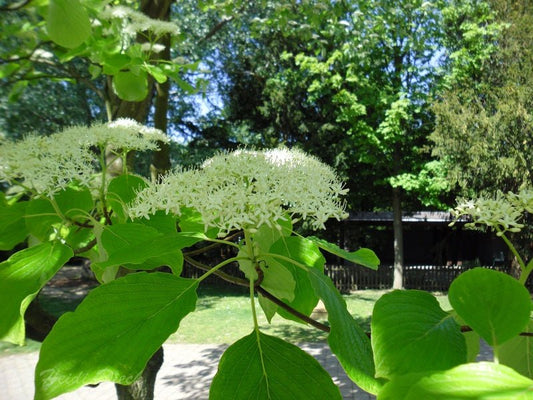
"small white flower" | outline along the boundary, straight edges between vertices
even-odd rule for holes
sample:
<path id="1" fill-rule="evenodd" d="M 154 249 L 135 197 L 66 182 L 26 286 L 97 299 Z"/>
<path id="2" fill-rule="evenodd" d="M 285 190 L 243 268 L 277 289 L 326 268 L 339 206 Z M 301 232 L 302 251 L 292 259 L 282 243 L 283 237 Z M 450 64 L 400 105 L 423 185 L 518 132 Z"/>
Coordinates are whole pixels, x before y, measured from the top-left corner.
<path id="1" fill-rule="evenodd" d="M 107 20 L 116 19 L 121 20 L 123 27 L 125 33 L 131 34 L 148 31 L 159 37 L 165 34 L 179 35 L 180 31 L 177 25 L 171 22 L 153 19 L 140 12 L 124 6 L 108 6 L 99 15 L 101 19 Z"/>
<path id="2" fill-rule="evenodd" d="M 463 216 L 470 216 L 472 220 L 471 226 L 486 226 L 492 228 L 500 235 L 506 232 L 518 232 L 525 226 L 520 222 L 525 212 L 531 212 L 533 209 L 533 190 L 529 189 L 522 189 L 518 194 L 510 193 L 506 195 L 500 192 L 493 198 L 486 198 L 482 197 L 472 200 L 461 200 L 452 212 L 456 218 Z"/>
<path id="3" fill-rule="evenodd" d="M 95 167 L 98 163 L 97 156 L 91 148 L 97 147 L 119 151 L 136 150 L 140 151 L 157 149 L 159 141 L 169 141 L 164 133 L 156 129 L 143 126 L 135 121 L 126 119 L 121 119 L 108 124 L 96 124 L 90 127 L 79 126 L 71 127 L 49 136 L 30 135 L 19 141 L 1 141 L 0 146 L 0 179 L 7 182 L 20 184 L 37 192 L 50 195 L 63 189 L 71 182 L 76 181 L 88 186 L 98 171 Z"/>
<path id="4" fill-rule="evenodd" d="M 164 210 L 179 215 L 183 206 L 194 208 L 200 212 L 206 227 L 218 227 L 223 235 L 231 230 L 257 228 L 263 224 L 274 225 L 276 221 L 289 215 L 293 218 L 309 219 L 315 228 L 323 228 L 326 220 L 331 217 L 339 219 L 345 218 L 345 204 L 339 198 L 347 192 L 332 169 L 315 158 L 297 150 L 275 149 L 276 150 L 258 151 L 239 150 L 231 153 L 218 155 L 208 160 L 197 170 L 177 170 L 165 177 L 162 182 L 152 185 L 140 192 L 130 211 L 133 216 L 148 216 L 158 210 Z"/>

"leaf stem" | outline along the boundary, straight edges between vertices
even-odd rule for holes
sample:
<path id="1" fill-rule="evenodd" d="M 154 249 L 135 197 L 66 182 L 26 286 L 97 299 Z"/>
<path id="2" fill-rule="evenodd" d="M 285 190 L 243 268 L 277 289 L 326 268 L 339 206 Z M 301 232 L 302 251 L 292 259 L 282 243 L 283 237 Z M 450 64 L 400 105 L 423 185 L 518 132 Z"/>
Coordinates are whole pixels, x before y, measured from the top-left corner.
<path id="1" fill-rule="evenodd" d="M 259 260 L 263 260 L 263 257 L 270 257 L 279 259 L 290 263 L 304 270 L 304 271 L 308 271 L 309 267 L 293 259 L 279 254 L 273 253 L 262 253 L 258 255 Z"/>
<path id="2" fill-rule="evenodd" d="M 531 268 L 527 268 L 525 263 L 513 244 L 511 242 L 506 236 L 504 232 L 503 233 L 500 229 L 496 229 L 508 247 L 516 258 L 520 266 L 521 271 L 519 279 L 518 279 L 521 284 L 525 284 L 529 275 L 531 271 Z M 533 264 L 532 265 L 533 268 Z"/>
<path id="3" fill-rule="evenodd" d="M 238 261 L 243 259 L 247 259 L 248 258 L 238 257 L 233 257 L 223 261 L 215 266 L 211 268 L 205 273 L 197 279 L 198 283 L 199 283 L 205 279 L 212 274 L 216 273 L 219 269 L 233 262 Z"/>

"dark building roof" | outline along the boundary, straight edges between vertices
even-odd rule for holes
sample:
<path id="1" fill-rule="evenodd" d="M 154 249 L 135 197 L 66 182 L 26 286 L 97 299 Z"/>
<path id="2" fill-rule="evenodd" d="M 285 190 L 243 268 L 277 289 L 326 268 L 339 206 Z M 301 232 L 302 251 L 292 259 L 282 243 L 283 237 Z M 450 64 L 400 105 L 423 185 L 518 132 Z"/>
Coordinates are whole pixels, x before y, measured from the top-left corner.
<path id="1" fill-rule="evenodd" d="M 450 212 L 437 211 L 420 211 L 416 212 L 404 212 L 402 218 L 402 222 L 406 223 L 449 224 L 456 219 L 454 217 Z M 393 223 L 393 212 L 383 211 L 381 212 L 351 212 L 345 221 L 367 223 L 384 224 Z M 460 218 L 457 222 L 462 223 L 468 222 L 465 218 Z"/>

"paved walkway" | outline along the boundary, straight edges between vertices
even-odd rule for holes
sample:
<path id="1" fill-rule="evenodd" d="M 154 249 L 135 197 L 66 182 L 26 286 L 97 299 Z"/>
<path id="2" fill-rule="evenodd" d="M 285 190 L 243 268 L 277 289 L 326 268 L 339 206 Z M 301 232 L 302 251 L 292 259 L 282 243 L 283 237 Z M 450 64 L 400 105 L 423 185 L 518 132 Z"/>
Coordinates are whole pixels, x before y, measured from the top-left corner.
<path id="1" fill-rule="evenodd" d="M 201 400 L 208 399 L 209 387 L 212 379 L 216 372 L 219 359 L 227 346 L 219 345 L 170 344 L 164 345 L 165 355 L 165 360 L 157 378 L 155 392 L 155 400 Z M 37 362 L 38 353 L 27 353 L 0 357 L 0 400 L 32 400 L 34 391 L 33 387 L 34 369 Z M 335 383 L 339 386 L 344 399 L 351 400 L 370 400 L 375 398 L 359 389 L 349 380 L 326 344 L 318 343 L 302 344 L 302 348 L 315 357 L 333 377 Z M 83 387 L 76 391 L 57 397 L 58 400 L 116 400 L 114 384 L 105 382 L 95 387 Z"/>

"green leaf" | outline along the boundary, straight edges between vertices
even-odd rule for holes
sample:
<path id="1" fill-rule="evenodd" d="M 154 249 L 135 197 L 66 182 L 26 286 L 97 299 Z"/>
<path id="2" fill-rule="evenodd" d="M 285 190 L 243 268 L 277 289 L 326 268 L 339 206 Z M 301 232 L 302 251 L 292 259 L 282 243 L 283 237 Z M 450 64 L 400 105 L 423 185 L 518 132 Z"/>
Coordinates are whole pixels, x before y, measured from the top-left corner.
<path id="1" fill-rule="evenodd" d="M 442 310 L 434 296 L 426 292 L 414 290 L 407 291 L 394 291 L 383 296 L 377 301 L 374 307 L 371 326 L 372 336 L 371 340 L 374 353 L 376 368 L 376 376 L 392 379 L 396 376 L 433 370 L 444 370 L 466 362 L 466 345 L 459 326 L 451 316 Z"/>
<path id="2" fill-rule="evenodd" d="M 41 198 L 37 198 L 28 202 L 26 209 L 26 215 L 25 220 L 28 231 L 37 238 L 42 241 L 48 240 L 53 229 L 53 225 L 61 222 L 61 219 L 48 199 Z"/>
<path id="3" fill-rule="evenodd" d="M 159 83 L 161 84 L 167 81 L 167 77 L 163 70 L 159 67 L 154 65 L 146 64 L 145 63 L 144 67 L 150 75 L 152 75 L 155 80 Z"/>
<path id="4" fill-rule="evenodd" d="M 0 250 L 11 250 L 16 245 L 22 242 L 27 237 L 29 233 L 26 225 L 25 218 L 27 202 L 19 202 L 12 205 L 2 204 L 0 206 Z"/>
<path id="5" fill-rule="evenodd" d="M 183 264 L 183 257 L 181 249 L 188 247 L 202 240 L 201 236 L 185 233 L 181 233 L 162 235 L 154 229 L 140 224 L 126 224 L 109 227 L 102 235 L 102 244 L 109 256 L 106 261 L 95 263 L 94 268 L 102 270 L 110 267 L 119 266 L 135 270 L 150 269 L 165 265 L 170 267 L 175 275 L 180 275 Z M 112 244 L 113 236 L 122 238 L 119 248 Z"/>
<path id="6" fill-rule="evenodd" d="M 0 339 L 22 345 L 25 337 L 24 314 L 31 301 L 33 300 L 40 290 L 53 276 L 73 255 L 72 249 L 60 243 L 47 242 L 18 252 L 0 264 L 0 311 Z"/>
<path id="7" fill-rule="evenodd" d="M 404 400 L 406 397 L 409 391 L 421 378 L 426 376 L 432 372 L 429 371 L 426 373 L 409 374 L 400 376 L 386 383 L 379 392 L 377 396 L 378 400 Z"/>
<path id="8" fill-rule="evenodd" d="M 8 97 L 8 101 L 9 103 L 13 103 L 17 102 L 21 95 L 22 95 L 29 84 L 29 80 L 19 80 L 13 84 L 9 92 Z"/>
<path id="9" fill-rule="evenodd" d="M 469 399 L 476 400 L 491 399 L 510 400 L 528 400 L 533 399 L 533 381 L 519 374 L 512 369 L 500 364 L 482 362 L 461 365 L 450 370 L 433 374 L 418 381 L 411 389 L 405 399 L 410 400 L 430 399 L 435 400 L 464 400 Z"/>
<path id="10" fill-rule="evenodd" d="M 295 281 L 291 272 L 283 265 L 278 262 L 272 257 L 264 256 L 258 264 L 263 273 L 263 278 L 260 286 L 278 298 L 289 302 L 294 300 Z M 280 225 L 280 229 L 263 224 L 252 236 L 253 246 L 255 249 L 256 254 L 261 254 L 268 253 L 272 245 L 284 235 L 289 235 L 291 231 L 284 228 Z M 259 277 L 252 262 L 248 260 L 239 260 L 239 266 L 247 278 L 255 280 Z M 277 308 L 274 304 L 260 296 L 260 304 L 268 320 L 270 321 Z M 238 257 L 246 257 L 250 258 L 247 252 L 247 247 L 243 246 L 239 252 Z"/>
<path id="11" fill-rule="evenodd" d="M 47 30 L 50 37 L 53 41 L 61 46 L 68 48 L 74 48 L 82 44 L 91 34 L 91 24 L 87 13 L 85 7 L 80 4 L 79 0 L 50 0 L 49 5 L 47 19 Z"/>
<path id="12" fill-rule="evenodd" d="M 142 189 L 148 186 L 148 185 L 144 179 L 138 176 L 127 174 L 114 177 L 109 183 L 107 190 L 107 202 L 108 204 L 114 212 L 112 218 L 118 222 L 122 223 L 126 222 L 128 216 L 127 213 L 127 204 L 134 200 L 138 192 Z"/>
<path id="13" fill-rule="evenodd" d="M 337 245 L 315 237 L 309 237 L 306 239 L 310 239 L 322 249 L 343 259 L 347 260 L 356 264 L 364 266 L 371 269 L 377 270 L 380 263 L 380 260 L 372 250 L 366 248 L 362 248 L 354 252 L 349 252 L 337 246 Z"/>
<path id="14" fill-rule="evenodd" d="M 64 190 L 56 194 L 54 197 L 60 211 L 67 218 L 76 221 L 81 221 L 85 219 L 94 206 L 94 202 L 90 191 L 87 187 L 77 188 L 68 187 Z"/>
<path id="15" fill-rule="evenodd" d="M 199 212 L 192 208 L 183 207 L 181 210 L 181 214 L 179 218 L 179 225 L 182 232 L 194 232 L 205 233 L 206 236 L 210 238 L 216 238 L 218 234 L 219 230 L 216 228 L 211 228 L 205 231 L 205 225 L 201 215 Z"/>
<path id="16" fill-rule="evenodd" d="M 130 57 L 126 54 L 122 53 L 117 53 L 115 54 L 107 54 L 103 59 L 103 73 L 109 75 L 114 75 L 118 73 L 123 69 L 126 69 L 132 61 Z"/>
<path id="17" fill-rule="evenodd" d="M 323 274 L 325 260 L 317 246 L 313 242 L 301 237 L 293 236 L 288 237 L 282 237 L 271 246 L 269 253 L 275 254 L 284 257 L 280 258 L 271 255 L 271 258 L 282 265 L 291 273 L 296 284 L 294 290 L 294 299 L 287 302 L 291 307 L 304 314 L 309 316 L 318 302 L 318 298 L 312 286 L 307 270 L 289 261 L 288 259 L 294 260 L 295 262 L 304 266 L 308 269 L 312 267 Z M 282 309 L 278 309 L 278 313 L 284 318 L 301 322 L 301 320 Z"/>
<path id="18" fill-rule="evenodd" d="M 382 384 L 375 379 L 375 368 L 370 340 L 348 311 L 346 307 L 346 303 L 334 285 L 331 279 L 316 269 L 309 269 L 310 280 L 315 292 L 322 300 L 327 310 L 331 330 L 328 336 L 328 342 L 331 349 L 350 378 L 364 390 L 376 394 Z"/>
<path id="19" fill-rule="evenodd" d="M 26 210 L 26 226 L 29 232 L 40 240 L 44 241 L 48 240 L 55 224 L 61 223 L 65 218 L 71 221 L 76 221 L 81 222 L 86 220 L 88 214 L 94 206 L 94 202 L 88 188 L 83 189 L 67 188 L 54 196 L 59 213 L 48 198 L 39 198 L 31 200 L 28 204 Z"/>
<path id="20" fill-rule="evenodd" d="M 50 399 L 88 384 L 110 381 L 126 385 L 131 384 L 142 372 L 147 362 L 168 337 L 178 329 L 181 319 L 195 309 L 197 281 L 178 277 L 163 273 L 134 273 L 93 289 L 74 312 L 65 313 L 58 321 L 42 344 L 39 360 L 36 368 L 35 399 L 40 400 Z"/>
<path id="21" fill-rule="evenodd" d="M 499 362 L 512 368 L 523 375 L 533 379 L 533 336 L 516 336 L 516 337 L 502 344 L 498 350 Z M 531 319 L 524 332 L 533 332 L 533 322 Z"/>
<path id="22" fill-rule="evenodd" d="M 113 88 L 118 97 L 124 100 L 132 102 L 139 102 L 145 99 L 148 94 L 148 84 L 147 73 L 144 71 L 140 71 L 136 74 L 130 71 L 121 71 L 113 76 Z"/>
<path id="23" fill-rule="evenodd" d="M 292 301 L 294 297 L 295 281 L 290 271 L 281 264 L 270 257 L 265 257 L 264 261 L 259 263 L 259 267 L 264 275 L 260 286 L 262 287 L 278 298 Z M 248 258 L 239 260 L 239 267 L 244 273 L 247 279 L 256 281 L 258 278 L 258 274 L 253 263 L 249 259 L 250 257 L 247 251 L 246 247 L 242 247 L 237 256 L 239 258 Z"/>
<path id="24" fill-rule="evenodd" d="M 210 400 L 270 399 L 285 400 L 307 400 L 342 399 L 341 394 L 329 375 L 314 358 L 299 348 L 280 339 L 255 331 L 236 342 L 225 351 L 220 361 L 218 371 L 213 380 L 210 390 Z"/>
<path id="25" fill-rule="evenodd" d="M 451 283 L 448 296 L 450 303 L 460 317 L 491 346 L 497 346 L 519 334 L 529 322 L 531 309 L 531 299 L 527 289 L 515 279 L 501 272 L 482 268 L 475 268 L 463 273 Z"/>
<path id="26" fill-rule="evenodd" d="M 171 214 L 167 214 L 164 210 L 158 210 L 148 218 L 139 218 L 134 220 L 135 223 L 139 223 L 156 229 L 162 233 L 167 233 L 172 234 L 177 232 L 177 217 Z"/>

